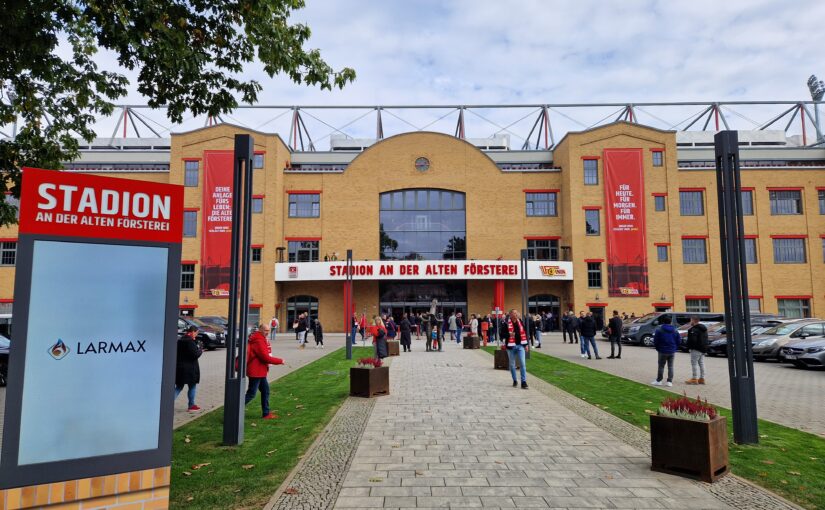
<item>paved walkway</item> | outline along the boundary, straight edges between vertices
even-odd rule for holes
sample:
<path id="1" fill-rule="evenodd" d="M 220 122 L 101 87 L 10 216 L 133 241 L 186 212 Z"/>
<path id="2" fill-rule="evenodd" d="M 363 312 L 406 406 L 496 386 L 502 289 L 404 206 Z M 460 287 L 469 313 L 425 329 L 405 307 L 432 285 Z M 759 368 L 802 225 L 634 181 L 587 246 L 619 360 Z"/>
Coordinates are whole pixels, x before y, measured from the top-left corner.
<path id="1" fill-rule="evenodd" d="M 649 457 L 537 390 L 539 381 L 532 381 L 529 391 L 511 387 L 509 372 L 493 370 L 491 356 L 449 345 L 444 353 L 413 352 L 392 360 L 391 395 L 377 399 L 334 508 L 451 508 L 474 507 L 497 508 L 694 508 L 725 509 L 729 507 L 696 482 L 649 471 Z"/>
<path id="2" fill-rule="evenodd" d="M 825 436 L 825 407 L 822 403 L 825 392 L 825 373 L 821 370 L 801 370 L 790 365 L 770 361 L 754 363 L 758 416 L 764 419 L 802 430 Z M 610 353 L 610 345 L 608 341 L 597 340 L 602 360 L 592 360 L 582 359 L 579 354 L 579 345 L 563 344 L 561 333 L 543 334 L 543 345 L 540 352 L 642 383 L 649 384 L 656 377 L 657 357 L 655 349 L 624 345 L 621 360 L 605 359 Z M 676 353 L 674 387 L 665 389 L 681 394 L 686 391 L 689 396 L 699 395 L 713 404 L 731 408 L 727 357 L 705 357 L 708 384 L 701 386 L 687 385 L 683 382 L 691 377 L 690 356 L 685 353 Z"/>

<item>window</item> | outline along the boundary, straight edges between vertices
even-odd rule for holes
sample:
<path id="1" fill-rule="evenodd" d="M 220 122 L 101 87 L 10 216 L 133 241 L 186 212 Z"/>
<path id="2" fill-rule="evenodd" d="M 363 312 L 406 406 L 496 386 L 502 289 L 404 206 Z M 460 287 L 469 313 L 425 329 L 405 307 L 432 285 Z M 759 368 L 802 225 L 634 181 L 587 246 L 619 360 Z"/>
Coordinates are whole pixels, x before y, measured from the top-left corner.
<path id="1" fill-rule="evenodd" d="M 558 240 L 527 240 L 528 260 L 559 260 Z"/>
<path id="2" fill-rule="evenodd" d="M 710 312 L 710 299 L 686 299 L 686 312 L 693 313 Z"/>
<path id="3" fill-rule="evenodd" d="M 652 154 L 652 165 L 655 167 L 662 167 L 663 165 L 663 152 L 661 151 L 653 151 Z"/>
<path id="4" fill-rule="evenodd" d="M 289 194 L 289 208 L 288 217 L 300 217 L 307 218 L 320 216 L 320 194 Z"/>
<path id="5" fill-rule="evenodd" d="M 381 260 L 466 260 L 466 217 L 464 193 L 434 189 L 406 189 L 382 193 L 379 197 L 380 208 L 379 219 L 379 244 Z"/>
<path id="6" fill-rule="evenodd" d="M 756 239 L 752 238 L 747 238 L 743 240 L 744 242 L 744 249 L 745 262 L 748 264 L 757 264 L 757 256 Z"/>
<path id="7" fill-rule="evenodd" d="M 774 263 L 806 263 L 805 243 L 805 239 L 799 238 L 795 238 L 789 239 L 782 238 L 778 239 L 773 239 L 774 255 Z"/>
<path id="8" fill-rule="evenodd" d="M 262 260 L 262 248 L 258 247 L 255 247 L 251 248 L 251 262 L 254 263 L 260 263 Z"/>
<path id="9" fill-rule="evenodd" d="M 818 193 L 819 211 L 820 215 L 825 215 L 825 190 L 819 190 Z"/>
<path id="10" fill-rule="evenodd" d="M 545 193 L 526 193 L 526 214 L 528 217 L 533 216 L 557 216 L 557 193 L 553 192 L 549 192 Z"/>
<path id="11" fill-rule="evenodd" d="M 704 215 L 703 191 L 680 191 L 680 214 L 683 216 L 700 216 Z"/>
<path id="12" fill-rule="evenodd" d="M 594 159 L 587 159 L 583 161 L 584 169 L 584 185 L 598 185 L 598 160 Z"/>
<path id="13" fill-rule="evenodd" d="M 313 296 L 303 295 L 288 297 L 287 304 L 287 325 L 285 329 L 289 331 L 293 330 L 292 326 L 300 314 L 308 312 L 311 318 L 317 317 L 318 313 L 318 298 Z"/>
<path id="14" fill-rule="evenodd" d="M 184 216 L 183 237 L 196 237 L 197 233 L 197 221 L 198 211 L 184 211 Z"/>
<path id="15" fill-rule="evenodd" d="M 749 190 L 744 190 L 746 191 L 741 191 L 742 213 L 744 216 L 753 215 L 753 192 Z"/>
<path id="16" fill-rule="evenodd" d="M 664 196 L 654 196 L 654 201 L 655 211 L 665 211 L 666 209 L 666 197 Z"/>
<path id="17" fill-rule="evenodd" d="M 805 318 L 810 317 L 810 303 L 809 299 L 777 299 L 779 315 L 789 318 Z"/>
<path id="18" fill-rule="evenodd" d="M 264 154 L 255 153 L 253 157 L 253 169 L 262 169 L 264 166 Z"/>
<path id="19" fill-rule="evenodd" d="M 659 263 L 660 262 L 667 262 L 669 258 L 668 255 L 668 246 L 664 245 L 658 245 L 660 246 L 656 246 L 657 250 L 657 255 Z"/>
<path id="20" fill-rule="evenodd" d="M 254 214 L 259 214 L 263 212 L 263 198 L 257 197 L 259 198 L 252 198 L 251 207 L 251 212 Z"/>
<path id="21" fill-rule="evenodd" d="M 797 190 L 791 190 L 787 191 L 769 191 L 771 215 L 795 215 L 802 214 L 802 204 L 801 191 Z"/>
<path id="22" fill-rule="evenodd" d="M 13 312 L 13 304 L 12 302 L 8 302 L 6 303 L 0 303 L 0 314 L 12 314 Z"/>
<path id="23" fill-rule="evenodd" d="M 586 233 L 588 235 L 600 235 L 600 214 L 599 210 L 589 209 L 585 211 Z"/>
<path id="24" fill-rule="evenodd" d="M 707 264 L 706 239 L 682 239 L 683 258 L 683 262 L 687 264 Z"/>
<path id="25" fill-rule="evenodd" d="M 199 183 L 199 161 L 185 161 L 184 186 L 191 187 L 197 187 Z"/>
<path id="26" fill-rule="evenodd" d="M 16 254 L 17 242 L 13 241 L 5 241 L 0 244 L 0 265 L 5 266 L 14 266 L 16 263 Z"/>
<path id="27" fill-rule="evenodd" d="M 181 264 L 181 290 L 194 290 L 195 286 L 195 264 Z"/>
<path id="28" fill-rule="evenodd" d="M 260 323 L 260 317 L 261 307 L 257 306 L 253 307 L 251 305 L 248 309 L 247 323 L 248 327 L 257 327 Z"/>
<path id="29" fill-rule="evenodd" d="M 288 241 L 288 262 L 317 262 L 319 259 L 319 241 Z"/>
<path id="30" fill-rule="evenodd" d="M 588 262 L 587 266 L 588 288 L 602 288 L 602 280 L 601 263 L 597 262 Z"/>
<path id="31" fill-rule="evenodd" d="M 749 304 L 749 309 L 750 313 L 760 313 L 761 311 L 761 299 L 757 298 L 749 298 L 748 302 Z"/>

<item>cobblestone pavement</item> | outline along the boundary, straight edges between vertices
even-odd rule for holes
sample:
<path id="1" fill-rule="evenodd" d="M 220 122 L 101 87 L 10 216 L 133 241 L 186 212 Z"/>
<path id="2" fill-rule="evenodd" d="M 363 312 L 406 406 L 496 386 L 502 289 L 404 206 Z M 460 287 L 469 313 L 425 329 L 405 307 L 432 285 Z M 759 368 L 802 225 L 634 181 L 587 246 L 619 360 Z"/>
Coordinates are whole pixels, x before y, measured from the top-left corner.
<path id="1" fill-rule="evenodd" d="M 760 418 L 802 430 L 825 436 L 825 408 L 822 403 L 825 392 L 825 372 L 818 370 L 803 370 L 795 368 L 791 365 L 774 362 L 754 362 L 758 414 Z M 579 345 L 563 344 L 561 333 L 543 334 L 543 344 L 540 352 L 648 385 L 656 376 L 657 360 L 656 349 L 624 345 L 621 360 L 605 359 L 610 353 L 609 341 L 597 340 L 602 360 L 589 360 L 580 358 Z M 683 382 L 691 377 L 690 355 L 682 352 L 676 354 L 674 386 L 666 389 L 680 394 L 686 392 L 690 397 L 698 395 L 712 403 L 730 408 L 730 391 L 727 358 L 706 357 L 705 361 L 707 385 L 701 386 L 687 385 Z"/>
<path id="2" fill-rule="evenodd" d="M 650 471 L 648 455 L 625 443 L 537 389 L 540 381 L 531 381 L 531 390 L 512 388 L 508 372 L 492 370 L 492 358 L 484 352 L 467 351 L 450 344 L 444 353 L 413 352 L 392 360 L 390 396 L 378 398 L 334 508 L 452 508 L 473 507 L 496 508 L 697 508 L 720 509 L 731 508 L 697 482 Z"/>

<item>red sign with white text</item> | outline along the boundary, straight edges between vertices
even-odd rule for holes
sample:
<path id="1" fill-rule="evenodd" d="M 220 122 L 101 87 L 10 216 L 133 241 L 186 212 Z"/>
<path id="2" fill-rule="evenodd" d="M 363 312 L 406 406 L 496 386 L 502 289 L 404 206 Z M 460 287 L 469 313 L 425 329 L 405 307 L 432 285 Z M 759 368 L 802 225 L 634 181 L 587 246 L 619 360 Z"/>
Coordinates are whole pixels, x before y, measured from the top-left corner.
<path id="1" fill-rule="evenodd" d="M 232 219 L 232 195 L 234 160 L 234 153 L 230 151 L 205 151 L 204 156 L 204 178 L 202 220 L 202 254 L 201 277 L 201 298 L 229 298 Z"/>
<path id="2" fill-rule="evenodd" d="M 183 215 L 183 187 L 137 180 L 106 177 L 24 167 L 23 173 L 19 220 L 19 233 L 24 234 L 35 234 L 91 238 L 119 239 L 158 242 L 181 243 Z"/>
<path id="3" fill-rule="evenodd" d="M 604 162 L 605 201 L 606 205 L 608 293 L 612 297 L 645 297 L 649 295 L 644 194 L 644 174 L 642 149 L 604 149 Z"/>

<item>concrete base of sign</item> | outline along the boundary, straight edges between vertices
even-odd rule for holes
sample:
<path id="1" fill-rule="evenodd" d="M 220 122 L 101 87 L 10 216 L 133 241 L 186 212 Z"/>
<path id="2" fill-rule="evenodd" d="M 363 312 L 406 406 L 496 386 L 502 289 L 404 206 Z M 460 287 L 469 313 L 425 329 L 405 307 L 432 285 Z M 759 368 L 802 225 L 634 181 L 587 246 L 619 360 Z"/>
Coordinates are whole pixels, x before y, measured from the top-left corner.
<path id="1" fill-rule="evenodd" d="M 44 484 L 31 486 L 0 490 L 0 503 L 5 502 L 4 508 L 21 510 L 37 508 L 86 509 L 101 509 L 114 507 L 127 503 L 140 505 L 140 508 L 169 508 L 170 467 L 160 468 Z"/>

